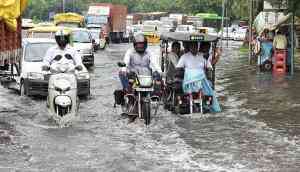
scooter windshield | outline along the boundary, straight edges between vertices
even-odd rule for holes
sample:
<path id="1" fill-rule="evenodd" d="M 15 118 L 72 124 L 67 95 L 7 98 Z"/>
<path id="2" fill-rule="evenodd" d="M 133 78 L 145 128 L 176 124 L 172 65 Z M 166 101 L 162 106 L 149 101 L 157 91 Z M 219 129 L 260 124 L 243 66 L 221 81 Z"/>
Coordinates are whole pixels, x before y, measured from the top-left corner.
<path id="1" fill-rule="evenodd" d="M 147 76 L 151 76 L 152 74 L 151 75 L 151 70 L 149 68 L 145 67 L 138 67 L 140 68 L 136 68 L 136 71 L 137 75 Z"/>
<path id="2" fill-rule="evenodd" d="M 73 73 L 75 68 L 76 67 L 72 64 L 68 63 L 55 63 L 51 65 L 51 73 Z"/>

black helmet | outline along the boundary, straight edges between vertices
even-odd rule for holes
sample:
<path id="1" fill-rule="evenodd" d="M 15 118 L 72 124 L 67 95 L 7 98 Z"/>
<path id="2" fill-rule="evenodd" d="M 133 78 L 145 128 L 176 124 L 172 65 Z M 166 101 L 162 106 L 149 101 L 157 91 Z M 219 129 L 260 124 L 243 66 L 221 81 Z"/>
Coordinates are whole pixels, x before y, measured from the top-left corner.
<path id="1" fill-rule="evenodd" d="M 144 34 L 138 34 L 134 36 L 133 40 L 133 44 L 136 51 L 137 52 L 142 54 L 146 51 L 148 44 L 146 37 L 145 38 Z"/>
<path id="2" fill-rule="evenodd" d="M 70 43 L 70 33 L 67 31 L 62 29 L 58 31 L 57 31 L 55 35 L 55 39 L 60 48 L 63 49 L 67 46 L 66 45 Z"/>

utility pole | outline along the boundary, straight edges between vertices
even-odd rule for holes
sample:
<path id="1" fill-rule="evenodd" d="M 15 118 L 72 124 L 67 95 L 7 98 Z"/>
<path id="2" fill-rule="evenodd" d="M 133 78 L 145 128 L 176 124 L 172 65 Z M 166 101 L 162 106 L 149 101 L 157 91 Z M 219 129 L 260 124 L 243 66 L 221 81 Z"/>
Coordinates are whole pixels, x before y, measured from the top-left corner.
<path id="1" fill-rule="evenodd" d="M 249 24 L 248 41 L 249 45 L 249 55 L 248 59 L 250 65 L 251 64 L 252 54 L 252 40 L 253 34 L 252 29 L 253 25 L 252 27 L 253 19 L 253 0 L 248 0 L 249 8 L 249 13 L 250 17 Z"/>
<path id="2" fill-rule="evenodd" d="M 225 12 L 225 8 L 226 0 L 223 0 L 222 3 L 222 22 L 221 27 L 222 31 L 221 38 L 221 49 L 223 46 L 223 38 L 224 34 L 223 36 L 224 32 L 224 22 Z"/>
<path id="3" fill-rule="evenodd" d="M 65 0 L 62 0 L 62 12 L 65 13 Z"/>

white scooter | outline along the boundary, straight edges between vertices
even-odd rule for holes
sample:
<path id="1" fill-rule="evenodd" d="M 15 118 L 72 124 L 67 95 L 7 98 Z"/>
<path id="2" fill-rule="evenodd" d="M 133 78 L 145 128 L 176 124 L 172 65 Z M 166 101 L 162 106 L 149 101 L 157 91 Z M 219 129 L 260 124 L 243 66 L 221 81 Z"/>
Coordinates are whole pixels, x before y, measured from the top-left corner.
<path id="1" fill-rule="evenodd" d="M 83 68 L 80 66 L 75 67 L 73 64 L 67 63 L 54 63 L 50 67 L 44 66 L 42 70 L 50 70 L 51 74 L 49 81 L 48 88 L 47 106 L 49 114 L 60 126 L 66 126 L 79 117 L 77 112 L 79 107 L 79 99 L 77 95 L 77 81 L 75 73 L 77 69 L 79 72 Z"/>

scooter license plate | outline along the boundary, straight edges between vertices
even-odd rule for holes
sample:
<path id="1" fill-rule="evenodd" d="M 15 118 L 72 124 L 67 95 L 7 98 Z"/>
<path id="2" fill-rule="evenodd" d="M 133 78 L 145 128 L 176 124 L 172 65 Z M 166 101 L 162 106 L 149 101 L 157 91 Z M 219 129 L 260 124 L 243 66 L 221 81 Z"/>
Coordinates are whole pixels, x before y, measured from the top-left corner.
<path id="1" fill-rule="evenodd" d="M 136 91 L 143 92 L 151 92 L 155 90 L 152 88 L 136 88 Z"/>

